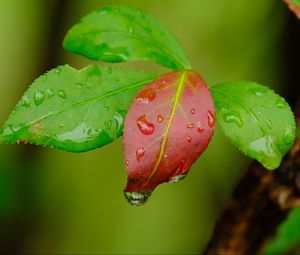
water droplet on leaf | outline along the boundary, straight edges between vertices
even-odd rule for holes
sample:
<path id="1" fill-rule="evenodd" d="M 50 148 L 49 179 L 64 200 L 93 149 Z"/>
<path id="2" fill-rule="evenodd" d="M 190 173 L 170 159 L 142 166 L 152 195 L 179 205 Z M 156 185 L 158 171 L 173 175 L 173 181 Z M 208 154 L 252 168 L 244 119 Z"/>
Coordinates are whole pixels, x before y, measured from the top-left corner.
<path id="1" fill-rule="evenodd" d="M 282 98 L 278 98 L 275 104 L 275 107 L 281 109 L 283 109 L 287 107 L 288 105 L 286 101 Z"/>
<path id="2" fill-rule="evenodd" d="M 235 123 L 238 127 L 242 127 L 243 126 L 243 122 L 239 113 L 240 112 L 234 111 L 232 111 L 228 113 L 225 113 L 223 116 L 224 121 L 228 123 Z"/>
<path id="3" fill-rule="evenodd" d="M 160 123 L 161 123 L 165 120 L 164 119 L 162 115 L 158 115 L 157 117 L 157 121 Z"/>
<path id="4" fill-rule="evenodd" d="M 42 91 L 36 91 L 34 94 L 34 104 L 37 106 L 41 105 L 44 101 L 45 99 L 45 93 Z"/>
<path id="5" fill-rule="evenodd" d="M 139 92 L 135 98 L 138 103 L 149 104 L 149 102 L 153 101 L 155 99 L 156 95 L 156 93 L 154 89 L 150 88 L 149 89 L 145 89 Z"/>
<path id="6" fill-rule="evenodd" d="M 210 111 L 207 112 L 208 122 L 208 126 L 212 128 L 213 128 L 215 123 L 215 119 L 213 113 Z"/>
<path id="7" fill-rule="evenodd" d="M 139 129 L 143 134 L 147 135 L 151 135 L 154 131 L 154 124 L 150 122 L 146 119 L 145 115 L 140 116 L 137 120 L 137 125 Z"/>
<path id="8" fill-rule="evenodd" d="M 202 125 L 200 121 L 197 121 L 196 126 L 197 126 L 197 130 L 200 134 L 201 133 L 204 131 L 204 127 Z"/>
<path id="9" fill-rule="evenodd" d="M 57 95 L 62 98 L 64 99 L 67 98 L 66 92 L 63 90 L 59 90 Z"/>
<path id="10" fill-rule="evenodd" d="M 113 80 L 118 82 L 119 80 L 120 82 L 120 78 L 118 76 L 114 76 L 113 79 Z"/>
<path id="11" fill-rule="evenodd" d="M 84 87 L 84 84 L 79 82 L 78 81 L 75 85 L 76 87 L 80 89 Z"/>
<path id="12" fill-rule="evenodd" d="M 136 152 L 136 157 L 137 161 L 141 161 L 139 160 L 144 156 L 145 152 L 145 149 L 142 147 L 140 147 Z"/>
<path id="13" fill-rule="evenodd" d="M 110 119 L 109 121 L 105 122 L 104 126 L 105 125 L 106 130 L 111 130 L 112 126 L 112 122 Z"/>
<path id="14" fill-rule="evenodd" d="M 61 68 L 59 67 L 57 67 L 54 71 L 56 76 L 58 76 L 61 72 Z"/>
<path id="15" fill-rule="evenodd" d="M 187 123 L 186 126 L 188 129 L 193 129 L 194 128 L 194 124 L 192 123 Z"/>
<path id="16" fill-rule="evenodd" d="M 191 114 L 194 115 L 195 113 L 195 109 L 193 107 L 191 110 Z"/>
<path id="17" fill-rule="evenodd" d="M 54 96 L 54 92 L 53 89 L 48 88 L 46 91 L 47 96 L 48 98 L 52 98 Z"/>
<path id="18" fill-rule="evenodd" d="M 253 94 L 257 96 L 265 96 L 263 95 L 267 94 L 267 89 L 266 89 L 262 87 L 256 87 L 254 88 L 250 88 L 249 91 Z"/>
<path id="19" fill-rule="evenodd" d="M 187 138 L 187 142 L 190 143 L 192 142 L 192 139 L 189 135 Z"/>
<path id="20" fill-rule="evenodd" d="M 27 96 L 23 96 L 20 103 L 20 106 L 26 108 L 30 107 L 30 103 L 28 97 Z"/>
<path id="21" fill-rule="evenodd" d="M 151 196 L 152 192 L 153 191 L 149 191 L 145 192 L 124 192 L 124 195 L 127 200 L 130 204 L 135 206 L 139 206 L 145 203 L 150 196 Z"/>
<path id="22" fill-rule="evenodd" d="M 176 183 L 182 180 L 187 176 L 185 175 L 176 175 L 178 176 L 173 176 L 169 181 L 169 183 Z"/>
<path id="23" fill-rule="evenodd" d="M 129 160 L 125 160 L 125 164 L 127 167 L 130 163 Z"/>

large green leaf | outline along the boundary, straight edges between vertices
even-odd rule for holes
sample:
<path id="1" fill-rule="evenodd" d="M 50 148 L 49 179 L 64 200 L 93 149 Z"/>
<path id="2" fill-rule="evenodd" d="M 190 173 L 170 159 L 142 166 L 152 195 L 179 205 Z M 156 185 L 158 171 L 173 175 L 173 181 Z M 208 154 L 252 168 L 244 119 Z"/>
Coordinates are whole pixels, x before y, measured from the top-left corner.
<path id="1" fill-rule="evenodd" d="M 64 45 L 65 49 L 71 52 L 79 54 L 94 60 L 109 62 L 121 62 L 143 60 L 149 60 L 154 61 L 165 67 L 173 69 L 189 69 L 189 63 L 181 46 L 165 27 L 153 17 L 141 10 L 124 6 L 113 6 L 104 6 L 98 10 L 93 12 L 86 16 L 68 32 L 64 40 Z"/>
<path id="2" fill-rule="evenodd" d="M 268 88 L 252 82 L 244 81 L 238 81 L 217 85 L 210 88 L 213 96 L 217 113 L 216 115 L 218 124 L 220 125 L 226 135 L 234 145 L 247 155 L 259 161 L 268 169 L 274 169 L 278 167 L 284 154 L 289 150 L 292 145 L 295 138 L 295 122 L 293 114 L 285 100 Z"/>
<path id="3" fill-rule="evenodd" d="M 24 95 L 6 122 L 0 136 L 1 143 L 14 143 L 25 142 L 44 145 L 61 149 L 66 151 L 77 152 L 87 151 L 104 145 L 111 142 L 121 135 L 123 131 L 123 121 L 126 113 L 136 93 L 142 86 L 147 84 L 157 77 L 159 74 L 140 71 L 108 67 L 102 67 L 98 65 L 91 65 L 79 71 L 67 65 L 52 70 L 38 78 L 30 87 Z"/>

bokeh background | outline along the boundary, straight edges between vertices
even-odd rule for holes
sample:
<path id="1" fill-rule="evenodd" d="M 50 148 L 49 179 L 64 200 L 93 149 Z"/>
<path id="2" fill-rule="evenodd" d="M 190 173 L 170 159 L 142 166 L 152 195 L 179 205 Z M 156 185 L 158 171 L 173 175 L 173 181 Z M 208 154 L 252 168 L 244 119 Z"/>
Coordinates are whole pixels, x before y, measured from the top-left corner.
<path id="1" fill-rule="evenodd" d="M 225 139 L 218 127 L 208 149 L 192 168 L 187 178 L 182 183 L 161 185 L 144 206 L 138 208 L 130 206 L 124 199 L 122 190 L 126 182 L 121 139 L 103 148 L 82 154 L 75 154 L 28 145 L 0 145 L 0 252 L 47 254 L 51 253 L 154 254 L 200 254 L 210 237 L 215 222 L 237 182 L 245 171 L 249 161 Z M 296 43 L 294 35 L 296 20 L 281 1 L 267 0 L 262 1 L 220 0 L 143 0 L 106 0 L 0 0 L 0 123 L 4 122 L 22 94 L 35 78 L 54 67 L 66 63 L 79 68 L 91 62 L 79 56 L 72 55 L 64 51 L 61 45 L 68 28 L 89 12 L 105 4 L 120 3 L 141 8 L 150 12 L 165 24 L 179 40 L 186 50 L 193 67 L 212 85 L 221 82 L 242 79 L 251 80 L 270 86 L 282 95 L 287 97 L 291 104 L 295 103 L 297 89 L 289 74 L 300 67 L 294 64 L 292 50 Z"/>

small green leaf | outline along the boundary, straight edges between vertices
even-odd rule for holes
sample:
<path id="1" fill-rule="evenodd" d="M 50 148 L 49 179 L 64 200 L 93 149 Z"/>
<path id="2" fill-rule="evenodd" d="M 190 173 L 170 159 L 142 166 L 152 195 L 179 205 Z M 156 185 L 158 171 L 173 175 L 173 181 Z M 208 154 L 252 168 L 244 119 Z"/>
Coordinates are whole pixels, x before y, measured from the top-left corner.
<path id="1" fill-rule="evenodd" d="M 252 82 L 244 81 L 233 82 L 221 84 L 211 87 L 211 91 L 213 96 L 217 113 L 216 115 L 218 124 L 220 125 L 226 135 L 234 145 L 247 155 L 259 161 L 268 169 L 274 169 L 278 167 L 282 158 L 292 146 L 295 138 L 295 122 L 294 117 L 287 102 L 268 88 Z"/>
<path id="2" fill-rule="evenodd" d="M 158 74 L 141 71 L 108 67 L 104 67 L 97 65 L 91 65 L 79 71 L 67 65 L 56 68 L 43 75 L 34 82 L 26 92 L 6 122 L 0 136 L 0 142 L 5 143 L 13 143 L 26 142 L 48 146 L 71 152 L 81 152 L 91 150 L 109 143 L 113 141 L 123 133 L 123 123 L 125 115 L 135 95 L 140 88 L 157 78 Z"/>
<path id="3" fill-rule="evenodd" d="M 124 6 L 118 6 L 114 5 L 102 7 L 98 10 L 91 13 L 86 16 L 68 32 L 64 40 L 64 45 L 65 49 L 73 53 L 79 54 L 94 60 L 109 62 L 121 62 L 147 60 L 154 61 L 165 67 L 173 69 L 189 69 L 189 63 L 181 46 L 175 38 L 170 33 L 167 29 L 152 16 L 141 10 Z"/>

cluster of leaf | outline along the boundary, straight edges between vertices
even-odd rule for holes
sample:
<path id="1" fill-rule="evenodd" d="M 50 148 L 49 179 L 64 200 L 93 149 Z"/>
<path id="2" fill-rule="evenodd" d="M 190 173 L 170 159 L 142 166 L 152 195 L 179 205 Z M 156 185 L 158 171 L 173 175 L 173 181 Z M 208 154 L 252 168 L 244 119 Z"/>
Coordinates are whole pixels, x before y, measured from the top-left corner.
<path id="1" fill-rule="evenodd" d="M 92 64 L 78 71 L 67 65 L 58 67 L 39 77 L 24 94 L 14 110 L 9 117 L 0 133 L 0 143 L 31 143 L 55 148 L 71 152 L 84 152 L 106 145 L 122 135 L 125 126 L 124 144 L 125 148 L 125 163 L 129 177 L 125 195 L 132 204 L 139 204 L 146 200 L 156 186 L 165 181 L 175 182 L 183 178 L 192 164 L 206 148 L 213 134 L 215 113 L 217 122 L 231 142 L 247 155 L 259 161 L 267 168 L 274 169 L 279 165 L 284 154 L 290 149 L 295 137 L 295 124 L 293 115 L 286 101 L 268 88 L 253 82 L 245 81 L 229 82 L 207 87 L 204 81 L 196 72 L 190 71 L 190 65 L 182 47 L 166 28 L 153 17 L 141 10 L 122 6 L 105 6 L 85 17 L 69 31 L 64 40 L 64 48 L 73 53 L 79 54 L 92 60 L 113 63 L 135 61 L 153 61 L 162 66 L 174 70 L 170 73 L 162 75 L 160 73 Z"/>

